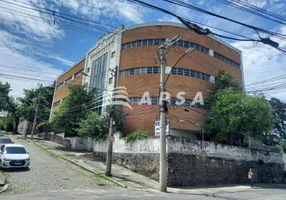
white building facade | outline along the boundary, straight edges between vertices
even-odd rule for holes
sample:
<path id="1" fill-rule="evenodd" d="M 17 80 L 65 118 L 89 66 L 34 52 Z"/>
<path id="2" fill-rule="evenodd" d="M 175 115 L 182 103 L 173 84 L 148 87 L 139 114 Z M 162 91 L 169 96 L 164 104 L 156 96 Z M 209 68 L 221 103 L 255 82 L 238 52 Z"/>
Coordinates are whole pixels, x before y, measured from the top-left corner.
<path id="1" fill-rule="evenodd" d="M 114 81 L 118 80 L 118 72 L 115 78 L 115 70 L 119 68 L 121 45 L 122 32 L 125 26 L 121 25 L 110 33 L 103 35 L 90 50 L 86 53 L 86 60 L 84 69 L 84 73 L 88 75 L 83 78 L 83 84 L 87 85 L 89 89 L 96 91 L 96 97 L 94 102 L 92 106 L 92 110 L 97 112 L 100 114 L 105 114 L 106 106 L 110 104 L 112 91 L 114 88 Z"/>

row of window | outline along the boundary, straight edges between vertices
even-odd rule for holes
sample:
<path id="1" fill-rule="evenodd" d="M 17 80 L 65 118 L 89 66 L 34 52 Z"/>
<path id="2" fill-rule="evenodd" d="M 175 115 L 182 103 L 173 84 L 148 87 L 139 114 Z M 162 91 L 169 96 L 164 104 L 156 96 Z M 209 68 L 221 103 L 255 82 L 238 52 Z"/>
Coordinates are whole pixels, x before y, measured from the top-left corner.
<path id="1" fill-rule="evenodd" d="M 161 72 L 161 71 L 160 67 L 143 67 L 141 68 L 136 68 L 125 70 L 120 71 L 120 76 L 128 76 L 140 74 L 160 74 Z M 188 69 L 178 68 L 172 68 L 172 69 L 171 73 L 173 74 L 180 75 L 189 76 L 202 79 L 205 80 L 210 80 L 210 75 L 200 72 Z"/>
<path id="2" fill-rule="evenodd" d="M 214 52 L 214 57 L 222 61 L 238 68 L 240 68 L 240 64 L 234 61 L 233 61 L 230 59 L 218 53 Z"/>
<path id="3" fill-rule="evenodd" d="M 135 41 L 123 44 L 122 46 L 122 50 L 143 46 L 154 45 L 161 45 L 165 43 L 166 39 L 165 38 L 162 38 L 158 39 L 148 39 Z M 181 40 L 173 44 L 176 46 L 188 48 L 193 48 L 206 54 L 209 54 L 209 49 L 201 45 L 186 41 Z M 214 52 L 214 57 L 222 61 L 238 68 L 240 68 L 240 64 L 218 53 Z"/>
<path id="4" fill-rule="evenodd" d="M 161 38 L 159 39 L 148 39 L 135 41 L 127 43 L 122 45 L 122 50 L 128 49 L 129 48 L 133 48 L 142 46 L 157 45 L 161 45 L 165 43 L 166 39 L 165 38 Z M 209 49 L 201 45 L 190 42 L 185 41 L 181 40 L 175 43 L 174 42 L 174 46 L 177 46 L 189 48 L 193 48 L 202 52 L 206 54 L 209 54 Z"/>
<path id="5" fill-rule="evenodd" d="M 210 104 L 206 103 L 203 105 L 202 105 L 198 103 L 194 104 L 196 105 L 191 105 L 192 101 L 191 99 L 185 99 L 185 101 L 183 105 L 181 106 L 190 106 L 194 108 L 198 108 L 202 109 L 209 110 L 209 105 Z M 129 98 L 130 101 L 126 103 L 128 103 L 132 105 L 136 105 L 140 103 L 141 99 L 141 97 L 132 97 L 134 98 Z M 159 97 L 150 97 L 151 103 L 153 105 L 158 105 L 159 103 Z M 177 105 L 176 102 L 181 102 L 181 100 L 177 100 L 176 98 L 171 98 L 170 102 L 168 102 L 172 105 Z M 124 99 L 122 99 L 122 101 L 127 101 Z"/>
<path id="6" fill-rule="evenodd" d="M 65 85 L 71 83 L 73 79 L 78 77 L 82 74 L 80 73 L 84 70 L 82 70 L 78 72 L 77 73 L 70 77 L 65 81 L 57 85 L 57 90 L 64 86 Z"/>

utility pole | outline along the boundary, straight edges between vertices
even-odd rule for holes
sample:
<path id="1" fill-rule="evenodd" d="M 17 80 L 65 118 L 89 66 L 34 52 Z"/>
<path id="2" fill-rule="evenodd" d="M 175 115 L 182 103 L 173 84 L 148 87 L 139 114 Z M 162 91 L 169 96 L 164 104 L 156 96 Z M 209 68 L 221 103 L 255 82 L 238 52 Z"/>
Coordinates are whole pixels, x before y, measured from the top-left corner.
<path id="1" fill-rule="evenodd" d="M 114 105 L 112 104 L 113 98 L 113 92 L 111 96 L 110 113 L 110 122 L 109 127 L 108 144 L 108 149 L 106 159 L 106 170 L 105 175 L 107 176 L 111 176 L 112 161 L 113 143 L 113 123 Z M 114 76 L 114 90 L 117 86 L 117 80 L 118 66 L 115 67 Z"/>
<path id="2" fill-rule="evenodd" d="M 40 98 L 40 93 L 42 88 L 42 84 L 40 84 L 40 86 L 36 102 L 37 102 L 35 113 L 33 123 L 31 134 L 31 138 L 33 141 L 33 137 L 37 121 L 37 117 L 39 109 L 40 100 L 39 96 Z"/>
<path id="3" fill-rule="evenodd" d="M 160 127 L 161 125 L 160 134 L 160 191 L 163 192 L 167 192 L 167 176 L 166 169 L 167 171 L 166 161 L 166 101 L 161 101 L 163 100 L 159 101 L 161 103 L 160 108 Z M 160 78 L 160 98 L 164 98 L 161 94 L 161 93 L 165 93 L 165 76 L 166 58 L 166 54 L 165 52 L 166 48 L 171 46 L 176 42 L 182 38 L 178 36 L 176 36 L 171 39 L 166 41 L 163 45 L 160 46 L 158 52 L 160 60 L 161 73 Z M 164 96 L 165 99 L 165 94 Z"/>

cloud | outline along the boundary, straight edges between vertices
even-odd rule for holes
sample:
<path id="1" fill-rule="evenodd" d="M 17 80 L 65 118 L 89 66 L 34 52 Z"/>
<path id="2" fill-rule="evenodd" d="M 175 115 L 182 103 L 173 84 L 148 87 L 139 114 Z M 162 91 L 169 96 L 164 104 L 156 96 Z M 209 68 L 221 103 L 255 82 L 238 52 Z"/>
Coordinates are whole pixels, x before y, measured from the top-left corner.
<path id="1" fill-rule="evenodd" d="M 54 68 L 53 66 L 47 63 L 43 62 L 36 58 L 29 56 L 24 53 L 26 51 L 18 51 L 18 49 L 24 48 L 25 50 L 25 45 L 19 44 L 17 43 L 18 37 L 11 34 L 5 31 L 0 31 L 0 71 L 0 78 L 1 82 L 9 82 L 12 87 L 11 95 L 18 97 L 19 96 L 23 96 L 23 89 L 28 88 L 26 89 L 34 88 L 38 87 L 36 83 L 42 83 L 45 85 L 51 85 L 58 75 L 62 73 L 62 70 Z M 40 79 L 38 80 L 30 80 L 32 79 Z"/>
<path id="2" fill-rule="evenodd" d="M 243 59 L 244 72 L 246 88 L 249 91 L 265 90 L 267 88 L 274 87 L 275 85 L 286 84 L 285 80 L 286 76 L 285 63 L 286 65 L 286 55 L 281 53 L 276 49 L 270 46 L 261 43 L 243 42 L 235 42 L 231 44 L 242 51 Z M 267 97 L 273 96 L 282 100 L 286 103 L 286 93 L 282 85 L 276 89 L 278 90 L 263 91 Z M 280 44 L 280 47 L 285 48 L 286 46 L 286 42 L 277 40 Z M 280 28 L 281 33 L 286 34 L 286 26 Z"/>
<path id="3" fill-rule="evenodd" d="M 143 17 L 143 8 L 135 4 L 133 4 L 126 0 L 66 0 L 68 1 L 53 0 L 54 3 L 59 6 L 71 9 L 71 12 L 78 14 L 85 17 L 90 18 L 97 20 L 99 20 L 104 17 L 108 19 L 119 18 L 123 19 L 127 21 L 138 23 L 142 23 L 144 22 Z"/>

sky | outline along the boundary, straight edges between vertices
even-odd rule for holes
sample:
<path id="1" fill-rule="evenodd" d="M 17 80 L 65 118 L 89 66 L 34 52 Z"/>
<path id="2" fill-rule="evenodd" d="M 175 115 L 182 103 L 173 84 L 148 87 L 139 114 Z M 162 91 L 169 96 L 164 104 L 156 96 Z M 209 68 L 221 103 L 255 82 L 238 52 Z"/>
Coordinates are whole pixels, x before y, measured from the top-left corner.
<path id="1" fill-rule="evenodd" d="M 134 24 L 160 21 L 179 22 L 175 18 L 166 14 L 143 7 L 126 0 L 0 0 L 0 82 L 10 82 L 12 89 L 11 94 L 15 97 L 23 96 L 23 89 L 37 88 L 39 83 L 46 85 L 52 84 L 56 77 L 82 58 L 101 36 L 116 27 L 122 24 L 126 27 Z M 286 72 L 286 55 L 271 47 L 261 43 L 229 40 L 224 40 L 242 51 L 246 89 L 252 92 L 278 84 L 285 84 Z M 286 34 L 286 25 L 277 23 L 224 4 L 219 0 L 182 0 L 186 2 L 214 13 L 265 29 Z M 218 28 L 237 33 L 250 37 L 258 38 L 257 33 L 251 29 L 208 15 L 159 0 L 143 0 L 161 7 L 192 20 Z M 267 10 L 286 18 L 286 0 L 241 0 Z M 90 20 L 98 22 L 96 27 L 87 27 L 77 23 L 67 22 L 46 10 L 58 12 Z M 278 89 L 265 92 L 267 98 L 275 97 L 286 102 L 286 92 L 282 85 Z M 280 43 L 280 47 L 286 48 L 286 40 L 270 37 Z M 229 34 L 211 28 L 214 32 L 230 36 Z M 259 33 L 261 37 L 270 36 Z M 85 19 L 84 23 L 89 23 Z"/>

